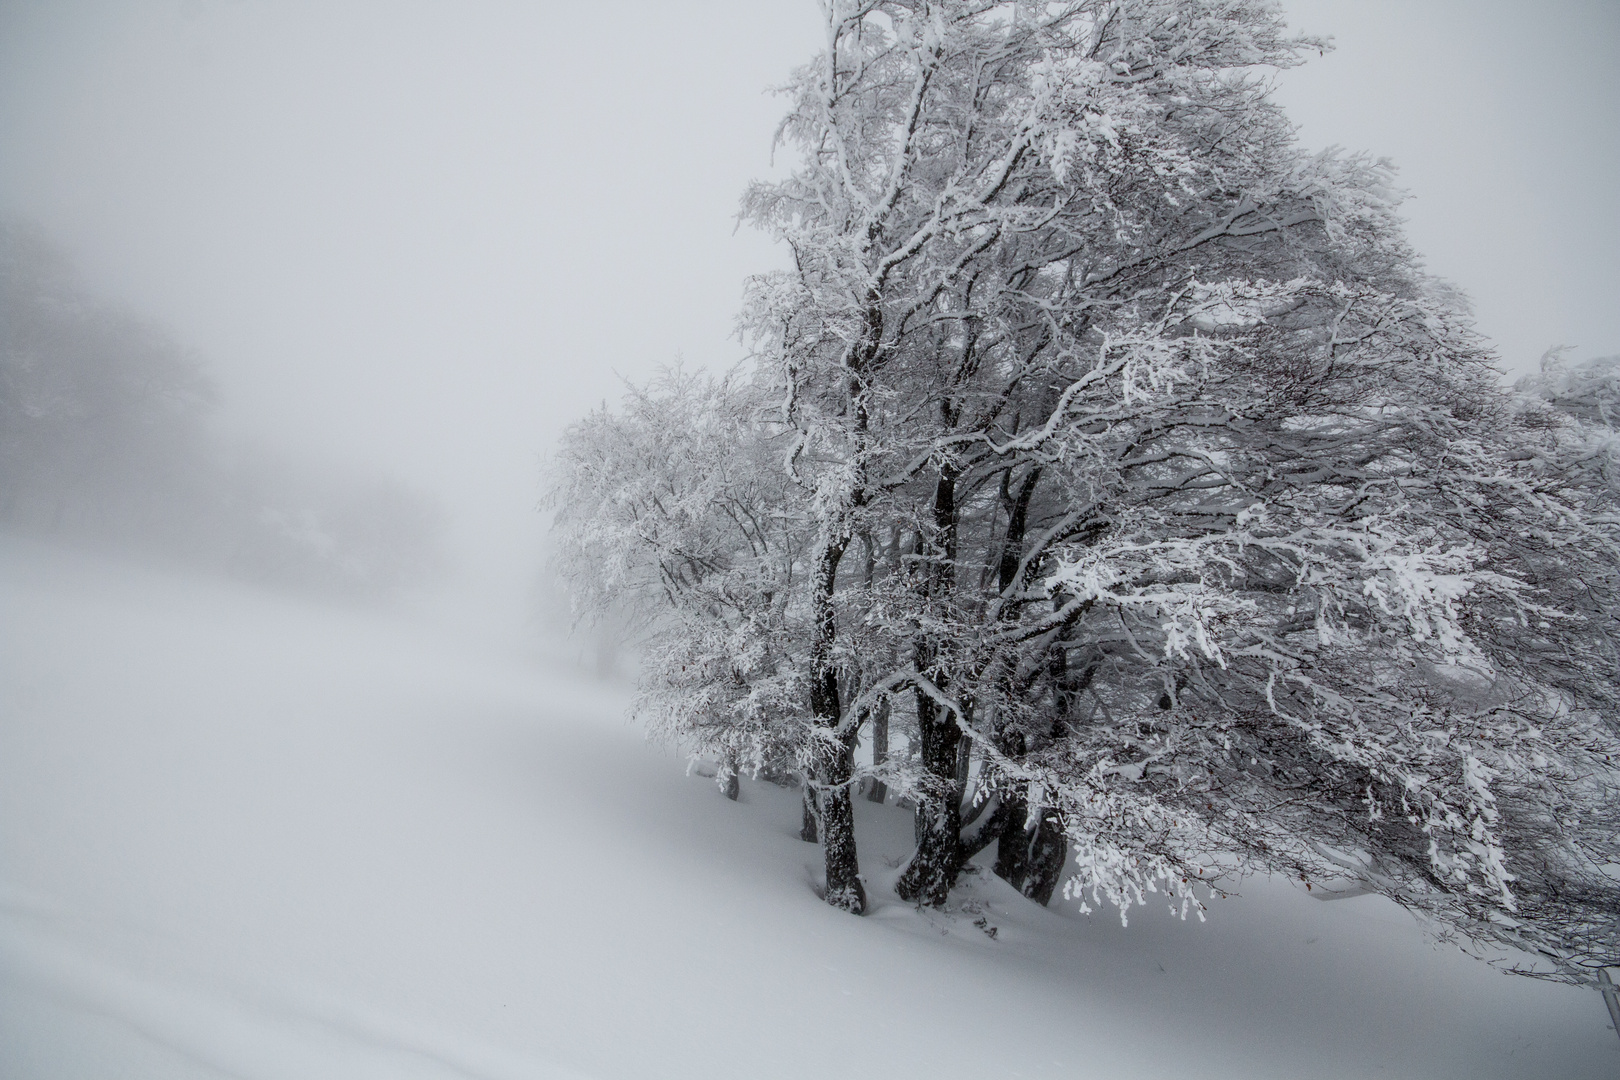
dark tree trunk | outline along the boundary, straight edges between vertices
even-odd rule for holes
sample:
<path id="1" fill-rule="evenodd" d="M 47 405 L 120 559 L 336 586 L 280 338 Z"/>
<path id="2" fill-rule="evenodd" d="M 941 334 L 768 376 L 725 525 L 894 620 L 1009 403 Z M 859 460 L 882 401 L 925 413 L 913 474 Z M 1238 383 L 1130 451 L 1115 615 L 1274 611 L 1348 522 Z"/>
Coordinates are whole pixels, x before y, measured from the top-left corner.
<path id="1" fill-rule="evenodd" d="M 998 567 L 998 584 L 1000 593 L 1006 595 L 1015 583 L 1023 554 L 1023 543 L 1027 528 L 1028 510 L 1034 490 L 1042 474 L 1042 469 L 1038 466 L 1030 469 L 1021 483 L 1017 497 L 1010 494 L 1010 472 L 1003 474 L 1001 497 L 1009 515 Z"/>
<path id="2" fill-rule="evenodd" d="M 860 880 L 849 783 L 852 773 L 853 736 L 841 736 L 839 749 L 819 764 L 817 779 L 819 819 L 826 875 L 826 898 L 828 903 L 856 914 L 864 914 L 868 903 Z M 812 685 L 812 710 L 819 718 L 830 713 L 833 722 L 827 726 L 836 728 L 839 709 L 835 678 L 831 671 Z"/>
<path id="3" fill-rule="evenodd" d="M 887 762 L 889 750 L 889 721 L 890 707 L 887 700 L 881 700 L 871 716 L 871 722 L 874 768 L 879 768 Z M 873 779 L 867 793 L 868 800 L 877 803 L 885 803 L 887 796 L 887 787 L 883 780 Z"/>
<path id="4" fill-rule="evenodd" d="M 960 816 L 960 791 L 956 783 L 956 770 L 961 732 L 956 719 L 924 693 L 917 696 L 921 756 L 924 773 L 915 808 L 917 849 L 895 887 L 900 898 L 927 906 L 943 905 L 961 867 Z"/>
<path id="5" fill-rule="evenodd" d="M 1007 813 L 1002 821 L 1000 834 L 997 841 L 997 853 L 993 869 L 996 874 L 1015 888 L 1022 891 L 1029 869 L 1030 834 L 1027 828 L 1028 806 L 1024 795 L 1008 792 L 1004 796 Z"/>
<path id="6" fill-rule="evenodd" d="M 829 904 L 856 914 L 864 914 L 867 902 L 860 879 L 853 823 L 853 812 L 849 789 L 855 732 L 839 733 L 837 751 L 817 762 L 816 786 L 819 790 L 820 827 L 826 878 L 826 899 Z M 817 724 L 838 733 L 842 714 L 836 673 L 831 660 L 832 643 L 836 626 L 832 600 L 838 565 L 848 541 L 826 544 L 818 562 L 815 601 L 816 628 L 812 649 L 813 672 L 810 689 L 811 714 Z"/>
<path id="7" fill-rule="evenodd" d="M 1006 819 L 998 846 L 994 872 L 1028 897 L 1043 905 L 1048 904 L 1061 878 L 1068 852 L 1066 836 L 1060 815 L 1053 809 L 1042 806 L 1035 807 L 1036 824 L 1031 828 L 1027 823 L 1031 813 L 1026 797 L 1021 793 L 1005 792 L 1004 796 L 1012 811 Z M 1022 755 L 1027 745 L 1023 736 L 1008 733 L 1002 748 L 1004 753 Z M 1067 712 L 1067 691 L 1059 690 L 1059 717 Z M 1061 668 L 1061 659 L 1054 664 Z M 1089 682 L 1089 670 L 1084 679 Z"/>
<path id="8" fill-rule="evenodd" d="M 1003 821 L 994 872 L 1027 897 L 1044 906 L 1049 903 L 1061 880 L 1068 854 L 1066 837 L 1058 815 L 1050 809 L 1041 809 L 1039 821 L 1032 830 L 1025 826 L 1027 808 L 1023 799 L 1016 799 L 1017 806 Z"/>
<path id="9" fill-rule="evenodd" d="M 939 906 L 944 903 L 961 867 L 960 808 L 961 791 L 957 779 L 962 732 L 958 718 L 921 688 L 915 692 L 923 773 L 916 804 L 917 850 L 896 884 L 897 894 L 903 899 L 927 906 Z M 925 598 L 949 600 L 955 590 L 957 508 L 955 502 L 956 469 L 948 465 L 941 468 L 933 500 L 933 531 L 925 548 L 929 557 L 921 584 Z M 916 644 L 916 666 L 941 692 L 949 688 L 948 670 L 937 642 L 921 639 Z"/>
<path id="10" fill-rule="evenodd" d="M 886 762 L 888 754 L 889 716 L 889 703 L 886 698 L 878 702 L 870 715 L 872 739 L 872 757 L 874 769 L 880 769 Z M 863 582 L 869 593 L 874 584 L 877 562 L 878 547 L 871 534 L 867 532 L 862 535 L 865 558 Z M 865 793 L 870 801 L 881 804 L 887 800 L 887 788 L 883 781 L 873 777 Z"/>
<path id="11" fill-rule="evenodd" d="M 802 791 L 802 821 L 800 839 L 809 843 L 820 843 L 819 813 L 813 788 L 808 779 Z"/>
<path id="12" fill-rule="evenodd" d="M 953 800 L 948 797 L 920 800 L 917 809 L 918 847 L 896 885 L 896 893 L 903 899 L 920 905 L 937 907 L 944 904 L 960 870 L 961 865 L 958 814 Z"/>
<path id="13" fill-rule="evenodd" d="M 972 835 L 963 837 L 961 854 L 964 863 L 996 841 L 1002 833 L 1010 810 L 1008 804 L 1002 801 L 999 795 L 993 795 L 987 803 L 981 805 L 978 809 L 982 810 L 985 806 L 994 806 L 988 816 L 978 830 Z M 964 818 L 963 829 L 968 828 L 971 823 L 971 818 Z"/>
<path id="14" fill-rule="evenodd" d="M 736 755 L 729 754 L 722 760 L 718 782 L 725 797 L 733 801 L 737 800 L 740 792 L 739 769 Z"/>
<path id="15" fill-rule="evenodd" d="M 1057 813 L 1048 809 L 1042 811 L 1029 854 L 1027 875 L 1022 887 L 1023 894 L 1043 906 L 1048 905 L 1062 877 L 1068 854 L 1066 837 Z"/>
<path id="16" fill-rule="evenodd" d="M 1019 485 L 1016 497 L 1010 491 L 1011 472 L 1003 474 L 1001 499 L 1009 517 L 998 567 L 998 585 L 1003 596 L 1012 592 L 1018 583 L 1018 573 L 1022 560 L 1031 498 L 1043 471 L 1037 465 L 1028 471 Z M 1002 792 L 1006 810 L 998 837 L 994 872 L 1015 888 L 1022 890 L 1029 872 L 1031 835 L 1028 825 L 1029 809 L 1022 787 Z M 1002 729 L 996 733 L 997 747 L 1005 755 L 1013 759 L 1021 758 L 1029 748 L 1023 732 Z M 1009 602 L 1002 610 L 1003 619 L 1016 619 L 1017 606 Z"/>
<path id="17" fill-rule="evenodd" d="M 999 807 L 999 800 L 992 792 L 987 798 L 981 789 L 977 789 L 970 797 L 965 791 L 962 802 L 961 821 L 964 830 L 973 825 L 986 810 L 992 807 Z M 989 841 L 984 844 L 980 844 L 970 852 L 965 853 L 965 858 L 982 849 Z M 964 844 L 969 843 L 964 836 Z"/>
<path id="18" fill-rule="evenodd" d="M 825 770 L 820 793 L 822 835 L 827 881 L 827 903 L 856 914 L 864 914 L 868 903 L 860 879 L 854 830 L 851 785 L 853 744 L 850 740 Z"/>
<path id="19" fill-rule="evenodd" d="M 993 872 L 1020 890 L 1027 873 L 1029 838 L 1027 825 L 1028 809 L 1025 786 L 1014 784 L 1007 787 L 1000 793 L 1004 812 L 1000 817 L 999 831 L 995 841 L 997 846 Z M 1003 729 L 997 733 L 997 747 L 1003 755 L 1015 759 L 1023 756 L 1028 746 L 1022 732 Z"/>
<path id="20" fill-rule="evenodd" d="M 1043 906 L 1048 905 L 1062 878 L 1068 855 L 1068 845 L 1061 815 L 1051 808 L 1043 806 L 1037 809 L 1038 821 L 1029 849 L 1027 876 L 1021 888 L 1025 895 Z M 1096 664 L 1086 666 L 1078 673 L 1071 672 L 1067 650 L 1059 642 L 1052 650 L 1049 663 L 1056 715 L 1049 737 L 1055 740 L 1062 737 L 1062 730 L 1071 711 L 1075 697 L 1088 687 L 1097 670 Z"/>

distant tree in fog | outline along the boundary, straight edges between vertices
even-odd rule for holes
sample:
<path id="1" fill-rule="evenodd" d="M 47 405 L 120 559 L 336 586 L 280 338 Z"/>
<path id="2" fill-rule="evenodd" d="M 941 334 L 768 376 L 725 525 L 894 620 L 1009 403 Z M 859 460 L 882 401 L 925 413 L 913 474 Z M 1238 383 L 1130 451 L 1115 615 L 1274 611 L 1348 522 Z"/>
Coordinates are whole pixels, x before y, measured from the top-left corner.
<path id="1" fill-rule="evenodd" d="M 343 592 L 382 593 L 432 576 L 441 566 L 439 515 L 418 497 L 386 481 L 302 474 L 273 455 L 228 443 L 208 428 L 216 393 L 201 364 L 160 327 L 96 298 L 83 287 L 68 260 L 37 230 L 0 222 L 0 527 L 208 565 L 255 579 Z"/>
<path id="2" fill-rule="evenodd" d="M 206 416 L 214 393 L 198 362 L 160 328 L 89 296 L 66 261 L 37 231 L 0 223 L 0 520 L 58 531 L 107 534 L 132 528 L 163 529 L 167 523 L 150 518 L 194 496 Z"/>

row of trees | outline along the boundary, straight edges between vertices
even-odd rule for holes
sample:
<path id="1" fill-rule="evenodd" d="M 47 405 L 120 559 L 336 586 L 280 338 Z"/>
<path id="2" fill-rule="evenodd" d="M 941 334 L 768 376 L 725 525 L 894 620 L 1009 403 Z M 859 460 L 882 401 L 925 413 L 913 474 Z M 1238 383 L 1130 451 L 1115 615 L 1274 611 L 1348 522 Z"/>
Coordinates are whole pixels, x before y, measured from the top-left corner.
<path id="1" fill-rule="evenodd" d="M 159 328 L 95 297 L 84 288 L 68 260 L 37 230 L 0 222 L 0 526 L 11 531 L 142 552 L 281 584 L 365 594 L 385 592 L 436 574 L 441 560 L 438 514 L 418 497 L 386 481 L 304 476 L 271 453 L 227 442 L 209 428 L 215 393 L 199 361 Z"/>
<path id="2" fill-rule="evenodd" d="M 1044 904 L 1055 892 L 1126 911 L 1157 891 L 1182 915 L 1200 906 L 1195 886 L 1235 867 L 1262 866 L 1314 882 L 1350 876 L 1471 939 L 1504 940 L 1542 953 L 1568 978 L 1617 959 L 1616 602 L 1615 474 L 1592 464 L 1600 437 L 1555 394 L 1508 396 L 1459 299 L 1424 275 L 1401 234 L 1387 168 L 1357 156 L 1302 153 L 1263 76 L 1322 46 L 1292 35 L 1266 0 L 878 0 L 829 3 L 825 52 L 794 75 L 781 136 L 799 157 L 790 177 L 749 190 L 744 215 L 788 244 L 795 268 L 752 281 L 743 322 L 757 352 L 749 372 L 718 379 L 675 372 L 578 424 L 565 438 L 552 495 L 563 567 L 584 610 L 636 607 L 653 628 L 642 706 L 658 728 L 737 768 L 802 778 L 825 855 L 827 901 L 858 913 L 866 907 L 851 819 L 856 783 L 879 781 L 915 806 L 917 849 L 896 884 L 902 898 L 941 905 L 968 857 L 994 844 L 996 872 Z M 907 748 L 857 765 L 860 740 Z"/>

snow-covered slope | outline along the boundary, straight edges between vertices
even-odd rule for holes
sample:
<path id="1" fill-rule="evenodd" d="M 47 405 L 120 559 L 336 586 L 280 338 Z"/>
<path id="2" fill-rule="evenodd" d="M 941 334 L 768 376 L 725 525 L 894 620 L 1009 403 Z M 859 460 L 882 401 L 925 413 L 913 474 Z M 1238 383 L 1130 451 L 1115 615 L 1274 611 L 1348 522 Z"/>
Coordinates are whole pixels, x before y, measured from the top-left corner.
<path id="1" fill-rule="evenodd" d="M 1252 882 L 1198 926 L 1149 909 L 1131 919 L 1035 908 L 986 875 L 970 879 L 950 913 L 918 913 L 886 889 L 908 847 L 904 812 L 861 804 L 861 850 L 875 910 L 862 920 L 826 908 L 811 892 L 817 851 L 796 839 L 796 796 L 750 782 L 735 805 L 625 722 L 626 693 L 540 664 L 490 657 L 399 622 L 93 561 L 7 540 L 0 547 L 0 1077 L 486 1078 L 1077 1077 L 1610 1077 L 1620 1071 L 1620 1046 L 1596 994 L 1502 976 L 1452 950 L 1430 948 L 1408 917 L 1373 897 L 1320 903 L 1283 883 Z"/>

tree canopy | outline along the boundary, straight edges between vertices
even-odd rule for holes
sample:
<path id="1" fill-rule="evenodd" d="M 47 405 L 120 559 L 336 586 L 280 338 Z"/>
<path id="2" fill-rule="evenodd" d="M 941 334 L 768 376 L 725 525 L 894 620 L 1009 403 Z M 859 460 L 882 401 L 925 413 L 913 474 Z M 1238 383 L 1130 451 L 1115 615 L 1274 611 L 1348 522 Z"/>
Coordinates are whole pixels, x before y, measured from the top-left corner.
<path id="1" fill-rule="evenodd" d="M 1381 891 L 1457 934 L 1531 948 L 1571 978 L 1614 958 L 1615 842 L 1615 518 L 1551 446 L 1562 423 L 1508 395 L 1460 297 L 1427 276 L 1402 235 L 1389 167 L 1359 156 L 1301 151 L 1265 77 L 1323 45 L 1288 33 L 1278 7 L 1262 0 L 1079 0 L 1071 3 L 839 2 L 827 6 L 827 49 L 793 76 L 781 137 L 799 162 L 788 178 L 749 189 L 744 216 L 790 246 L 794 269 L 753 280 L 743 318 L 757 354 L 746 377 L 668 380 L 570 432 L 556 489 L 564 564 L 588 606 L 626 597 L 660 600 L 645 699 L 665 727 L 730 760 L 798 771 L 816 797 L 830 903 L 864 910 L 849 799 L 864 774 L 880 778 L 916 807 L 918 847 L 896 888 L 919 903 L 942 904 L 966 858 L 994 842 L 997 872 L 1043 903 L 1054 893 L 1127 910 L 1156 891 L 1184 916 L 1224 871 L 1254 866 Z M 907 752 L 857 764 L 861 736 L 893 721 Z"/>

